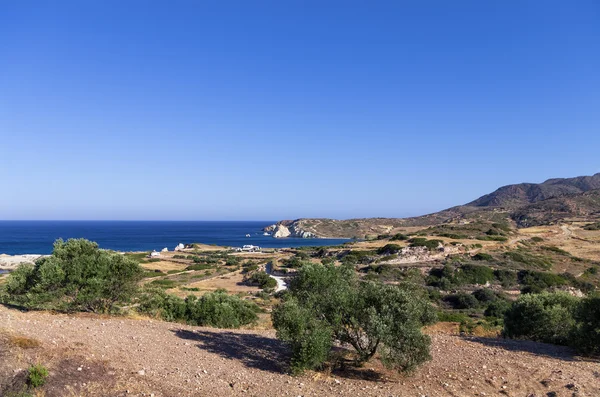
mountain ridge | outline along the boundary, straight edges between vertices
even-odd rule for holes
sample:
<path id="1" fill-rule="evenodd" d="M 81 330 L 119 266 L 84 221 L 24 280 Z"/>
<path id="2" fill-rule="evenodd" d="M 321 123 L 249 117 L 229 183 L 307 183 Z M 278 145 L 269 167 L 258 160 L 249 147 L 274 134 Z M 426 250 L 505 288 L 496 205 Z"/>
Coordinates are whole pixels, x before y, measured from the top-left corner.
<path id="1" fill-rule="evenodd" d="M 272 232 L 274 237 L 335 238 L 349 238 L 392 233 L 403 227 L 429 226 L 455 222 L 468 222 L 474 220 L 482 220 L 491 222 L 508 221 L 519 227 L 527 227 L 555 223 L 568 218 L 600 219 L 600 172 L 590 176 L 581 176 L 570 178 L 552 178 L 540 183 L 522 183 L 503 186 L 466 204 L 453 207 L 434 213 L 408 218 L 364 218 L 341 220 L 322 218 L 304 218 L 282 221 L 266 227 L 265 231 Z"/>

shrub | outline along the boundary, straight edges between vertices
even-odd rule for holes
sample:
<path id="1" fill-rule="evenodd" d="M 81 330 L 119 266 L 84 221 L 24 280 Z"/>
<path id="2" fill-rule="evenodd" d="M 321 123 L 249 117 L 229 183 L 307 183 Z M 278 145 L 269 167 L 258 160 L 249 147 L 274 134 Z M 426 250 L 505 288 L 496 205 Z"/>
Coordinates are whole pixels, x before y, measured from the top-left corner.
<path id="1" fill-rule="evenodd" d="M 571 344 L 583 353 L 596 355 L 600 354 L 600 295 L 595 295 L 582 299 L 575 311 L 574 315 L 577 325 L 573 332 L 572 337 Z"/>
<path id="2" fill-rule="evenodd" d="M 475 260 L 480 261 L 492 261 L 493 259 L 493 258 L 490 254 L 484 253 L 478 253 L 471 257 Z"/>
<path id="3" fill-rule="evenodd" d="M 138 307 L 139 312 L 160 318 L 166 321 L 172 321 L 185 322 L 192 325 L 212 326 L 222 328 L 237 328 L 243 325 L 254 323 L 258 318 L 256 313 L 260 310 L 256 304 L 241 299 L 237 296 L 228 295 L 224 290 L 219 290 L 206 294 L 199 298 L 191 295 L 184 299 L 167 294 L 160 290 L 146 290 L 140 298 L 140 303 Z"/>
<path id="4" fill-rule="evenodd" d="M 276 280 L 268 275 L 267 273 L 260 271 L 261 272 L 256 272 L 251 275 L 247 280 L 247 282 L 253 285 L 258 285 L 262 289 L 269 289 L 276 288 L 277 284 Z"/>
<path id="5" fill-rule="evenodd" d="M 593 231 L 598 230 L 600 230 L 600 222 L 598 222 L 596 223 L 590 224 L 585 226 L 584 229 L 585 230 Z"/>
<path id="6" fill-rule="evenodd" d="M 396 244 L 386 244 L 385 246 L 381 247 L 376 252 L 380 255 L 392 255 L 398 253 L 402 248 L 400 245 Z"/>
<path id="7" fill-rule="evenodd" d="M 504 300 L 498 299 L 489 303 L 484 313 L 485 316 L 488 317 L 503 318 L 511 306 L 510 302 Z"/>
<path id="8" fill-rule="evenodd" d="M 460 280 L 461 283 L 466 284 L 485 284 L 493 280 L 494 280 L 494 273 L 492 269 L 486 266 L 482 266 L 466 264 L 460 267 L 460 271 L 457 273 L 456 278 Z"/>
<path id="9" fill-rule="evenodd" d="M 136 261 L 114 252 L 99 249 L 97 244 L 84 239 L 71 239 L 66 242 L 59 238 L 54 244 L 52 255 L 38 260 L 34 265 L 28 264 L 22 265 L 9 275 L 6 284 L 6 300 L 11 303 L 31 308 L 77 311 L 108 312 L 117 304 L 125 301 L 132 297 L 137 290 L 137 282 L 141 279 L 143 271 Z"/>
<path id="10" fill-rule="evenodd" d="M 30 366 L 28 369 L 27 383 L 30 387 L 35 388 L 43 386 L 45 383 L 49 373 L 46 367 L 40 364 Z"/>
<path id="11" fill-rule="evenodd" d="M 237 296 L 228 295 L 225 291 L 219 290 L 212 293 L 206 294 L 199 298 L 190 295 L 185 300 L 187 311 L 187 322 L 192 325 L 207 325 L 220 328 L 238 328 L 243 325 L 254 323 L 258 318 L 256 313 L 260 310 L 256 304 L 241 299 Z"/>
<path id="12" fill-rule="evenodd" d="M 341 260 L 343 264 L 349 265 L 364 264 L 368 264 L 373 262 L 373 256 L 377 253 L 374 251 L 365 251 L 353 250 L 348 252 L 343 256 Z"/>
<path id="13" fill-rule="evenodd" d="M 411 238 L 409 241 L 411 247 L 424 247 L 430 250 L 434 250 L 438 248 L 440 244 L 444 243 L 440 240 L 435 239 L 429 240 L 425 238 Z"/>
<path id="14" fill-rule="evenodd" d="M 465 293 L 459 293 L 457 294 L 450 295 L 444 298 L 444 300 L 452 305 L 456 309 L 471 309 L 479 307 L 480 303 L 473 295 Z"/>
<path id="15" fill-rule="evenodd" d="M 528 270 L 522 270 L 518 272 L 519 282 L 523 285 L 521 292 L 526 294 L 529 293 L 539 293 L 549 288 L 566 285 L 567 285 L 569 281 L 562 276 L 556 274 L 540 272 Z"/>
<path id="16" fill-rule="evenodd" d="M 570 253 L 555 246 L 542 246 L 541 248 L 547 251 L 553 252 L 564 256 L 571 256 L 571 254 Z"/>
<path id="17" fill-rule="evenodd" d="M 470 321 L 470 317 L 466 314 L 461 312 L 449 311 L 441 311 L 437 313 L 438 321 L 443 322 L 457 322 L 461 323 L 463 322 Z"/>
<path id="18" fill-rule="evenodd" d="M 504 334 L 510 338 L 520 338 L 549 343 L 564 345 L 568 344 L 570 335 L 574 327 L 575 323 L 573 315 L 579 299 L 565 293 L 544 293 L 538 294 L 530 294 L 522 295 L 511 306 L 505 314 L 504 321 Z"/>
<path id="19" fill-rule="evenodd" d="M 537 256 L 532 254 L 532 253 L 521 250 L 511 251 L 504 254 L 506 258 L 510 259 L 517 262 L 533 267 L 537 267 L 543 269 L 550 269 L 553 265 L 551 260 L 547 258 Z"/>
<path id="20" fill-rule="evenodd" d="M 543 238 L 538 236 L 535 236 L 530 239 L 530 240 L 535 243 L 543 242 L 544 240 Z"/>
<path id="21" fill-rule="evenodd" d="M 398 233 L 393 236 L 392 236 L 390 240 L 393 241 L 401 241 L 408 240 L 409 237 L 403 234 L 399 233 Z"/>
<path id="22" fill-rule="evenodd" d="M 227 256 L 225 264 L 228 266 L 236 266 L 240 264 L 240 258 L 235 256 Z"/>
<path id="23" fill-rule="evenodd" d="M 486 303 L 495 301 L 499 299 L 497 294 L 493 291 L 489 289 L 485 288 L 486 289 L 479 289 L 473 292 L 472 294 L 479 302 Z"/>
<path id="24" fill-rule="evenodd" d="M 336 341 L 353 347 L 356 354 L 355 363 L 360 364 L 370 359 L 377 352 L 386 366 L 401 371 L 409 371 L 430 358 L 429 353 L 430 338 L 421 332 L 421 327 L 434 321 L 435 313 L 425 297 L 415 289 L 407 286 L 394 286 L 371 282 L 361 282 L 350 266 L 335 267 L 309 263 L 299 270 L 298 275 L 290 284 L 289 293 L 284 296 L 283 302 L 275 307 L 272 314 L 272 319 L 279 338 L 290 343 L 292 350 L 292 369 L 297 372 L 321 366 L 329 356 L 332 346 Z"/>
<path id="25" fill-rule="evenodd" d="M 494 270 L 494 276 L 497 281 L 505 288 L 509 288 L 517 284 L 518 282 L 517 272 L 510 270 L 502 269 Z"/>

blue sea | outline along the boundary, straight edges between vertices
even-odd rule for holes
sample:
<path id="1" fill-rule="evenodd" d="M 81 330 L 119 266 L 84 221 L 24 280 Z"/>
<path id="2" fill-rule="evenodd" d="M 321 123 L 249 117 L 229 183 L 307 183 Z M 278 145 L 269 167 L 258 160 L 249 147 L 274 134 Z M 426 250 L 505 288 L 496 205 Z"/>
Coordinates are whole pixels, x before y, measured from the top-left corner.
<path id="1" fill-rule="evenodd" d="M 195 243 L 214 244 L 222 246 L 240 247 L 246 244 L 256 245 L 267 248 L 275 248 L 309 246 L 339 245 L 349 241 L 344 239 L 311 239 L 291 238 L 277 239 L 263 235 L 262 228 L 276 222 L 273 221 L 0 221 L 0 254 L 51 254 L 53 242 L 59 238 L 84 238 L 97 242 L 101 248 L 123 251 L 137 251 L 160 250 L 166 247 L 171 251 L 180 243 Z"/>

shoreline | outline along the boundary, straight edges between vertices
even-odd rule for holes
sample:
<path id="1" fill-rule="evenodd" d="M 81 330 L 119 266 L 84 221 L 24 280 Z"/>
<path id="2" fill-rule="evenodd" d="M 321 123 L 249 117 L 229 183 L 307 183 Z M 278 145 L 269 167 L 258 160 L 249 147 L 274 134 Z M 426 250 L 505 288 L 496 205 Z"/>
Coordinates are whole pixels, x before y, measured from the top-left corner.
<path id="1" fill-rule="evenodd" d="M 42 257 L 48 256 L 49 255 L 37 254 L 26 254 L 16 255 L 0 254 L 0 270 L 4 270 L 8 271 L 13 270 L 22 263 L 35 263 L 36 260 Z"/>

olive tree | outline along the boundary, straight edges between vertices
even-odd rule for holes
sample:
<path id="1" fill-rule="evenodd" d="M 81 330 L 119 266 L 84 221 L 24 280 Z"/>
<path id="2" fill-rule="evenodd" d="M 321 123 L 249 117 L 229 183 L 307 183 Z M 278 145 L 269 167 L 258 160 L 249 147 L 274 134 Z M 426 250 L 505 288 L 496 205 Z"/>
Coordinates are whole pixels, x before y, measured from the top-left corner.
<path id="1" fill-rule="evenodd" d="M 351 266 L 336 266 L 310 263 L 305 265 L 299 270 L 298 275 L 291 283 L 288 292 L 281 303 L 273 309 L 272 318 L 279 338 L 290 343 L 292 350 L 292 370 L 297 371 L 319 367 L 326 361 L 335 342 L 352 347 L 355 353 L 354 364 L 361 365 L 378 353 L 383 363 L 388 367 L 403 371 L 410 371 L 430 358 L 429 352 L 430 338 L 421 332 L 422 326 L 435 321 L 435 311 L 416 287 L 384 285 L 380 283 L 360 281 Z"/>
<path id="2" fill-rule="evenodd" d="M 116 303 L 127 300 L 136 292 L 142 271 L 136 262 L 118 253 L 99 249 L 97 244 L 84 239 L 70 239 L 66 242 L 60 239 L 54 243 L 52 255 L 40 259 L 34 264 L 23 264 L 10 274 L 6 283 L 4 301 L 31 308 L 40 308 L 61 310 L 103 312 L 111 310 Z"/>

